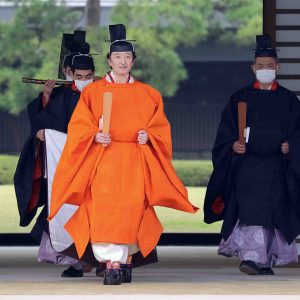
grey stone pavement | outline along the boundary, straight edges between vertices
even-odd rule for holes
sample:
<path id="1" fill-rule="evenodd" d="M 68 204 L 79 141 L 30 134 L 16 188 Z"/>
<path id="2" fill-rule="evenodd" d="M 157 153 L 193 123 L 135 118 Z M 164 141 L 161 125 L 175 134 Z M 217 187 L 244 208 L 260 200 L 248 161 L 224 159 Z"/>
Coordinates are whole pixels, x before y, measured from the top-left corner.
<path id="1" fill-rule="evenodd" d="M 270 295 L 263 299 L 286 299 L 282 296 L 295 295 L 288 299 L 300 299 L 300 265 L 291 265 L 287 267 L 275 268 L 276 276 L 249 276 L 241 273 L 238 269 L 238 261 L 235 257 L 230 259 L 216 255 L 217 247 L 158 247 L 159 263 L 146 266 L 134 270 L 132 283 L 119 286 L 103 286 L 102 279 L 95 276 L 95 272 L 88 273 L 82 278 L 71 279 L 59 277 L 64 267 L 36 262 L 37 247 L 0 247 L 0 299 L 18 299 L 17 294 L 24 299 L 29 295 L 34 295 L 27 299 L 70 299 L 66 295 L 72 295 L 71 299 L 96 299 L 96 295 L 102 295 L 101 299 L 163 299 L 205 299 L 242 299 L 239 295 L 244 295 L 242 300 L 255 299 L 252 295 Z"/>

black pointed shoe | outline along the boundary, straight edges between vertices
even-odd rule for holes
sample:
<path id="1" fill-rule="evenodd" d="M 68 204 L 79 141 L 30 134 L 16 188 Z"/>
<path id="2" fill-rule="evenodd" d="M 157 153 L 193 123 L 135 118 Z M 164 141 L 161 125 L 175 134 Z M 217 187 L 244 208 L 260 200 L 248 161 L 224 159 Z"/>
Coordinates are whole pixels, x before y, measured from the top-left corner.
<path id="1" fill-rule="evenodd" d="M 104 277 L 105 271 L 106 269 L 102 264 L 96 268 L 96 276 L 99 277 Z"/>
<path id="2" fill-rule="evenodd" d="M 83 272 L 82 268 L 81 270 L 76 270 L 74 267 L 70 266 L 70 267 L 62 272 L 61 277 L 83 277 Z"/>
<path id="3" fill-rule="evenodd" d="M 132 264 L 121 264 L 121 279 L 122 283 L 131 283 L 132 279 Z"/>
<path id="4" fill-rule="evenodd" d="M 260 269 L 257 264 L 252 261 L 248 260 L 244 260 L 240 263 L 239 270 L 242 272 L 248 275 L 259 275 L 260 273 Z"/>
<path id="5" fill-rule="evenodd" d="M 260 268 L 260 275 L 274 275 L 274 271 L 269 267 L 264 267 Z"/>
<path id="6" fill-rule="evenodd" d="M 104 275 L 104 279 L 103 284 L 106 285 L 121 285 L 122 280 L 121 279 L 121 269 L 106 269 Z"/>

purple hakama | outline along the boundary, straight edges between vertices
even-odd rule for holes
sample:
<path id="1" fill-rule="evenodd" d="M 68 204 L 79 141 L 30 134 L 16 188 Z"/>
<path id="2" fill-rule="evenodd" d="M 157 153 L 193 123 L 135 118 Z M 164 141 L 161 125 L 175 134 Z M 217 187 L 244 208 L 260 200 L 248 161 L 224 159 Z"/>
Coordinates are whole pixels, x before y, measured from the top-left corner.
<path id="1" fill-rule="evenodd" d="M 236 256 L 239 257 L 240 261 L 245 260 L 250 260 L 256 263 L 260 267 L 271 267 L 275 265 L 282 265 L 294 262 L 298 262 L 298 258 L 296 242 L 294 241 L 289 245 L 281 233 L 276 229 L 268 229 L 261 226 L 248 226 L 237 222 L 237 223 L 232 233 L 226 241 L 222 239 L 218 250 L 218 254 L 228 257 Z"/>

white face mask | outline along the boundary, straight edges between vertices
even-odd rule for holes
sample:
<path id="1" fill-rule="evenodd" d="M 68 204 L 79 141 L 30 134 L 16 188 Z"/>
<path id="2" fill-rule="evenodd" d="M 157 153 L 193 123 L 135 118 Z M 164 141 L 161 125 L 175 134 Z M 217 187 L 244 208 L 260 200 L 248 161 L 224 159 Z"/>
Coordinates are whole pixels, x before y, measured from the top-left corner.
<path id="1" fill-rule="evenodd" d="M 93 82 L 93 79 L 91 79 L 89 80 L 84 81 L 80 80 L 75 80 L 75 85 L 80 92 L 82 92 L 84 88 L 88 85 Z"/>
<path id="2" fill-rule="evenodd" d="M 73 77 L 69 75 L 65 75 L 67 81 L 73 81 Z"/>
<path id="3" fill-rule="evenodd" d="M 267 83 L 271 83 L 275 80 L 276 76 L 276 71 L 271 69 L 263 69 L 261 70 L 256 70 L 256 79 L 260 82 L 264 84 Z"/>

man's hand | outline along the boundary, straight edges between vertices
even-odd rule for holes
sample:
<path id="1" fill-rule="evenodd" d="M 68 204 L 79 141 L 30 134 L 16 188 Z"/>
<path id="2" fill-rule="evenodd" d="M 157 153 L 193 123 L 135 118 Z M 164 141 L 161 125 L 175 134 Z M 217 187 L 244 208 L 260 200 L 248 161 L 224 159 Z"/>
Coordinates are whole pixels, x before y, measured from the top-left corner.
<path id="1" fill-rule="evenodd" d="M 36 137 L 41 141 L 45 141 L 45 138 L 44 129 L 39 130 L 36 134 Z"/>
<path id="2" fill-rule="evenodd" d="M 47 80 L 44 86 L 43 93 L 44 98 L 46 103 L 47 104 L 49 100 L 52 93 L 52 91 L 55 86 L 56 81 L 54 80 Z"/>
<path id="3" fill-rule="evenodd" d="M 138 131 L 138 138 L 137 140 L 139 144 L 143 145 L 147 144 L 147 143 L 149 139 L 147 132 L 143 130 L 139 130 L 141 131 Z"/>
<path id="4" fill-rule="evenodd" d="M 288 142 L 284 142 L 283 144 L 282 142 L 281 149 L 282 153 L 284 154 L 288 154 L 289 152 L 289 143 Z"/>
<path id="5" fill-rule="evenodd" d="M 104 145 L 102 146 L 107 146 L 111 143 L 111 139 L 110 134 L 100 132 L 95 135 L 94 140 L 95 142 Z"/>
<path id="6" fill-rule="evenodd" d="M 233 144 L 232 148 L 235 153 L 240 154 L 244 154 L 246 151 L 246 145 L 240 144 L 239 141 L 237 141 Z"/>

